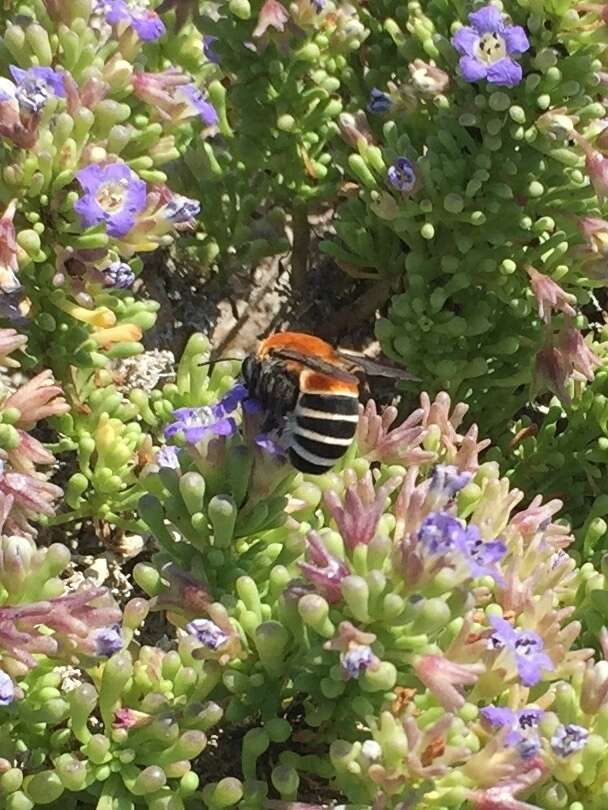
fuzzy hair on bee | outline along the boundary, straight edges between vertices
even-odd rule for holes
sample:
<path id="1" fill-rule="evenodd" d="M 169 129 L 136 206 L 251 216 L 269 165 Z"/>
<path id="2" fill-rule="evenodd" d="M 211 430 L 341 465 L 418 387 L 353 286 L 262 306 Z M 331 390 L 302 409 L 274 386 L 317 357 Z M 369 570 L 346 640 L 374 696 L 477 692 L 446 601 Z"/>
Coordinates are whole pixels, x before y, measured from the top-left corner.
<path id="1" fill-rule="evenodd" d="M 366 376 L 387 376 L 396 379 L 416 379 L 403 371 L 379 364 L 362 355 L 336 349 L 321 339 L 308 334 L 293 332 L 282 332 L 273 334 L 261 342 L 256 352 L 246 357 L 242 366 L 241 375 L 251 397 L 259 401 L 266 415 L 263 430 L 284 429 L 290 462 L 295 469 L 308 474 L 321 474 L 331 469 L 347 452 L 355 437 L 359 416 L 359 403 Z"/>

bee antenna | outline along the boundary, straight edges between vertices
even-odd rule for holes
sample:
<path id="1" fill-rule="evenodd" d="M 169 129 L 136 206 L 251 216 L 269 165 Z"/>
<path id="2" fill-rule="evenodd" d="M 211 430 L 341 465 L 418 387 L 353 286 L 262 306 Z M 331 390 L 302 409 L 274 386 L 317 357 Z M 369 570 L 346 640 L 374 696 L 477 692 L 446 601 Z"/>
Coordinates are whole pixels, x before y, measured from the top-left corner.
<path id="1" fill-rule="evenodd" d="M 243 362 L 243 357 L 236 358 L 238 357 L 220 357 L 222 358 L 217 358 L 200 363 L 197 366 L 202 367 L 215 364 L 215 363 L 227 361 L 234 361 Z"/>

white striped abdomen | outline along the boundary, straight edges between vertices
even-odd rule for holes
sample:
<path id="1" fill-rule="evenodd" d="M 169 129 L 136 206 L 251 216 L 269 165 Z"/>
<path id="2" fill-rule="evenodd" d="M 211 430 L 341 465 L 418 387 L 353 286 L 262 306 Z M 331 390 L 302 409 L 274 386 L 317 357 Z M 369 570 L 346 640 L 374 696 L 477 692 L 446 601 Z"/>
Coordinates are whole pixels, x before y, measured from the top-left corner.
<path id="1" fill-rule="evenodd" d="M 301 393 L 298 398 L 294 414 L 294 422 L 289 450 L 290 461 L 295 468 L 302 472 L 310 474 L 321 474 L 332 468 L 335 464 L 347 451 L 355 437 L 359 416 L 359 402 L 357 394 L 312 393 Z"/>

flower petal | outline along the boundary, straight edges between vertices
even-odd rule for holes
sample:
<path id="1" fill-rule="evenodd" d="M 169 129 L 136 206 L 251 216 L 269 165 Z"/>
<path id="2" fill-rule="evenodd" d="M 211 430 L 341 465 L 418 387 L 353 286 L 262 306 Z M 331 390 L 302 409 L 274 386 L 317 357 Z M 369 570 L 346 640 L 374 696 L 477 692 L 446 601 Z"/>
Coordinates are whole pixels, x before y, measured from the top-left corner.
<path id="1" fill-rule="evenodd" d="M 519 53 L 525 53 L 530 47 L 530 43 L 528 37 L 524 28 L 520 26 L 507 26 L 502 35 L 506 44 L 508 54 Z"/>
<path id="2" fill-rule="evenodd" d="M 464 56 L 459 61 L 459 65 L 461 73 L 464 79 L 469 82 L 475 82 L 487 77 L 488 73 L 487 66 L 482 62 L 474 57 Z"/>
<path id="3" fill-rule="evenodd" d="M 473 56 L 475 52 L 475 48 L 478 43 L 480 38 L 478 32 L 474 29 L 468 26 L 462 26 L 453 36 L 451 40 L 452 44 L 461 55 L 466 56 Z"/>
<path id="4" fill-rule="evenodd" d="M 92 164 L 79 171 L 76 175 L 77 178 L 84 191 L 88 194 L 94 194 L 97 190 L 103 179 L 104 171 L 98 164 Z"/>
<path id="5" fill-rule="evenodd" d="M 513 87 L 520 83 L 523 77 L 522 67 L 516 62 L 509 58 L 503 58 L 489 67 L 487 73 L 487 78 L 489 82 L 500 86 Z"/>
<path id="6" fill-rule="evenodd" d="M 504 29 L 503 15 L 498 8 L 492 5 L 488 5 L 470 14 L 468 19 L 480 34 L 502 32 Z"/>

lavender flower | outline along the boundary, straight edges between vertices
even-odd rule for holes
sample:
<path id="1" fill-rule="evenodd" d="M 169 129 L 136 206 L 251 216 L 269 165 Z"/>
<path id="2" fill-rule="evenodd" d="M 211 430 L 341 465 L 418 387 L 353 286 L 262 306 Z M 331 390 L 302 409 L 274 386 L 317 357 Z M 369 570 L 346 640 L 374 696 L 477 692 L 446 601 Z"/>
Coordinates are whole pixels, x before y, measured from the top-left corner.
<path id="1" fill-rule="evenodd" d="M 80 216 L 83 227 L 92 227 L 105 221 L 108 235 L 119 238 L 127 234 L 135 223 L 136 215 L 142 211 L 146 204 L 146 184 L 125 163 L 113 163 L 103 166 L 92 164 L 79 171 L 77 177 L 85 193 L 75 204 L 75 211 Z"/>
<path id="2" fill-rule="evenodd" d="M 101 628 L 95 631 L 92 637 L 95 647 L 96 655 L 100 657 L 110 657 L 115 653 L 122 650 L 124 643 L 119 623 L 109 627 Z"/>
<path id="3" fill-rule="evenodd" d="M 212 650 L 216 650 L 227 642 L 230 637 L 220 627 L 210 620 L 204 619 L 194 619 L 186 625 L 187 632 L 208 648 Z"/>
<path id="4" fill-rule="evenodd" d="M 434 492 L 439 492 L 449 499 L 451 499 L 464 487 L 469 483 L 473 476 L 470 472 L 462 472 L 452 465 L 444 465 L 438 464 L 433 469 L 431 476 L 430 490 Z"/>
<path id="5" fill-rule="evenodd" d="M 128 263 L 120 261 L 116 261 L 102 270 L 108 285 L 118 289 L 127 289 L 132 286 L 135 280 L 135 274 Z"/>
<path id="6" fill-rule="evenodd" d="M 266 434 L 261 433 L 256 436 L 254 440 L 254 445 L 264 453 L 278 462 L 286 461 L 287 457 L 285 448 L 277 441 Z"/>
<path id="7" fill-rule="evenodd" d="M 175 68 L 170 68 L 156 73 L 136 72 L 133 78 L 133 87 L 136 96 L 154 107 L 158 114 L 174 123 L 193 117 L 199 117 L 206 127 L 215 126 L 219 120 L 216 110 L 208 100 L 204 92 L 195 85 L 188 75 Z"/>
<path id="8" fill-rule="evenodd" d="M 502 582 L 502 578 L 494 564 L 500 560 L 506 555 L 506 545 L 501 541 L 497 540 L 485 542 L 481 539 L 479 528 L 475 524 L 467 527 L 463 545 L 460 549 L 466 558 L 472 578 L 484 576 L 491 576 L 498 582 Z"/>
<path id="9" fill-rule="evenodd" d="M 11 679 L 4 671 L 0 670 L 0 706 L 7 706 L 14 701 L 16 695 L 15 686 Z"/>
<path id="10" fill-rule="evenodd" d="M 423 521 L 418 533 L 418 539 L 428 553 L 432 555 L 444 555 L 452 553 L 456 554 L 468 564 L 470 577 L 490 576 L 501 582 L 501 576 L 494 564 L 502 559 L 506 552 L 506 546 L 500 541 L 485 542 L 481 539 L 479 528 L 473 524 L 467 527 L 463 522 L 446 512 L 432 512 Z"/>
<path id="11" fill-rule="evenodd" d="M 133 28 L 142 41 L 154 41 L 163 36 L 166 30 L 164 23 L 156 12 L 148 8 L 148 0 L 102 0 L 98 0 L 98 10 L 105 12 L 106 21 L 113 26 L 125 22 Z"/>
<path id="12" fill-rule="evenodd" d="M 573 724 L 559 726 L 551 739 L 551 747 L 556 754 L 561 757 L 567 757 L 581 750 L 586 744 L 589 734 L 588 730 L 580 726 Z"/>
<path id="13" fill-rule="evenodd" d="M 214 106 L 209 102 L 205 94 L 195 84 L 191 83 L 180 86 L 176 92 L 176 96 L 185 102 L 189 108 L 193 110 L 198 115 L 205 126 L 210 127 L 218 124 L 219 118 Z"/>
<path id="14" fill-rule="evenodd" d="M 488 5 L 469 15 L 470 26 L 462 26 L 452 38 L 452 43 L 461 56 L 459 63 L 461 73 L 466 82 L 475 82 L 485 79 L 490 83 L 502 86 L 513 87 L 521 82 L 523 75 L 522 68 L 512 57 L 527 51 L 531 47 L 525 31 L 521 26 L 505 25 L 502 13 L 494 5 Z"/>
<path id="15" fill-rule="evenodd" d="M 220 59 L 218 54 L 213 47 L 218 38 L 212 35 L 204 34 L 203 37 L 203 50 L 204 54 L 208 61 L 214 64 L 220 64 Z"/>
<path id="16" fill-rule="evenodd" d="M 9 69 L 16 84 L 15 97 L 20 107 L 32 114 L 38 114 L 43 108 L 52 94 L 58 97 L 66 97 L 66 92 L 63 74 L 48 67 L 34 67 L 27 70 L 11 65 Z"/>
<path id="17" fill-rule="evenodd" d="M 418 534 L 418 540 L 430 554 L 437 555 L 446 554 L 463 546 L 465 542 L 466 530 L 463 522 L 446 512 L 433 512 L 426 517 L 420 527 Z"/>
<path id="18" fill-rule="evenodd" d="M 189 223 L 199 214 L 201 206 L 199 201 L 179 194 L 174 194 L 167 204 L 163 213 L 166 219 L 175 224 Z"/>
<path id="19" fill-rule="evenodd" d="M 391 96 L 377 88 L 372 88 L 367 106 L 368 113 L 377 114 L 383 114 L 391 110 L 392 104 Z"/>
<path id="20" fill-rule="evenodd" d="M 165 445 L 158 450 L 155 457 L 155 463 L 160 467 L 168 468 L 177 470 L 180 469 L 179 457 L 180 449 L 172 445 Z"/>
<path id="21" fill-rule="evenodd" d="M 536 730 L 544 714 L 542 710 L 532 707 L 527 707 L 516 712 L 506 707 L 487 706 L 481 709 L 480 713 L 483 720 L 491 727 L 497 730 L 505 728 L 509 731 L 505 739 L 506 744 L 516 748 L 523 759 L 529 759 L 537 753 L 540 747 L 540 742 Z"/>
<path id="22" fill-rule="evenodd" d="M 506 620 L 492 615 L 490 622 L 494 630 L 490 638 L 490 649 L 508 650 L 514 657 L 519 676 L 522 684 L 527 687 L 533 686 L 541 680 L 543 670 L 553 671 L 555 665 L 544 651 L 544 640 L 534 631 L 513 628 Z"/>
<path id="23" fill-rule="evenodd" d="M 375 658 L 370 647 L 365 645 L 353 645 L 350 649 L 340 654 L 340 661 L 343 673 L 347 679 L 357 679 L 366 672 L 369 667 L 373 664 Z"/>
<path id="24" fill-rule="evenodd" d="M 415 164 L 411 160 L 402 156 L 397 158 L 389 168 L 387 172 L 387 176 L 389 184 L 402 193 L 410 193 L 414 190 L 417 180 L 417 176 Z"/>
<path id="25" fill-rule="evenodd" d="M 173 412 L 174 422 L 165 428 L 165 438 L 170 439 L 182 432 L 187 444 L 196 444 L 208 435 L 223 436 L 232 436 L 236 430 L 235 419 L 223 417 L 210 406 L 195 408 L 180 408 Z"/>

